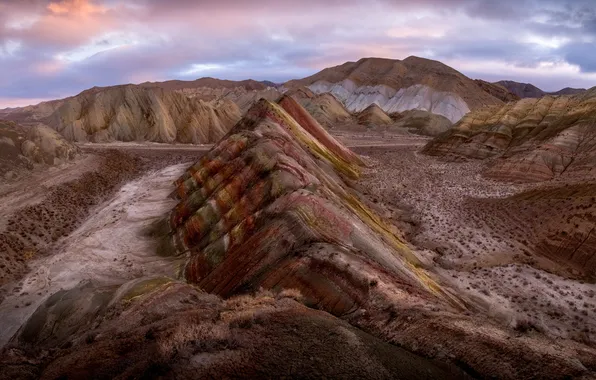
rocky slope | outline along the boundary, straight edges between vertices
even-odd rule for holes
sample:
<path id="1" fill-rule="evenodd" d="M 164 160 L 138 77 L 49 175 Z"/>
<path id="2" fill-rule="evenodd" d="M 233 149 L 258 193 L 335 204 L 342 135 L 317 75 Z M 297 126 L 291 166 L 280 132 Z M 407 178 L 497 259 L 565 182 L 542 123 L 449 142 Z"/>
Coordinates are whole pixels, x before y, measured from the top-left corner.
<path id="1" fill-rule="evenodd" d="M 356 117 L 359 124 L 370 126 L 381 126 L 390 124 L 394 121 L 375 103 L 374 103 L 369 106 L 357 114 Z"/>
<path id="2" fill-rule="evenodd" d="M 234 81 L 211 78 L 201 78 L 194 81 L 184 81 L 176 80 L 161 82 L 145 82 L 138 86 L 149 88 L 159 88 L 178 92 L 192 98 L 196 98 L 207 102 L 211 102 L 222 99 L 226 99 L 232 101 L 241 109 L 242 113 L 246 112 L 252 105 L 262 98 L 273 101 L 281 96 L 281 92 L 277 90 L 276 86 L 266 82 L 260 82 L 252 80 Z"/>
<path id="3" fill-rule="evenodd" d="M 547 96 L 537 99 L 526 99 L 500 107 L 490 107 L 468 114 L 450 130 L 438 137 L 427 145 L 423 151 L 431 155 L 479 158 L 500 157 L 492 162 L 486 173 L 490 177 L 505 180 L 536 181 L 546 180 L 561 176 L 568 178 L 580 178 L 587 180 L 596 178 L 596 169 L 594 165 L 596 158 L 596 87 L 584 93 L 572 96 Z"/>
<path id="4" fill-rule="evenodd" d="M 582 93 L 586 91 L 586 89 L 582 89 L 570 88 L 568 87 L 555 92 L 546 92 L 529 83 L 521 83 L 513 81 L 507 81 L 505 80 L 494 83 L 494 85 L 498 85 L 503 87 L 520 98 L 539 98 L 548 95 L 574 95 Z"/>
<path id="5" fill-rule="evenodd" d="M 475 83 L 486 92 L 498 99 L 506 103 L 512 101 L 516 101 L 521 99 L 519 96 L 511 92 L 506 88 L 502 85 L 498 83 L 493 83 L 487 82 L 483 80 L 475 79 Z"/>
<path id="6" fill-rule="evenodd" d="M 316 93 L 330 92 L 343 102 L 347 109 L 352 112 L 362 111 L 372 103 L 377 103 L 386 113 L 401 112 L 412 109 L 420 109 L 444 116 L 453 122 L 458 121 L 465 113 L 485 105 L 501 104 L 502 102 L 481 89 L 475 82 L 453 69 L 439 62 L 416 57 L 407 57 L 404 61 L 376 58 L 365 58 L 355 62 L 347 62 L 342 65 L 325 69 L 315 75 L 299 80 L 290 81 L 284 84 L 285 88 L 307 86 Z"/>
<path id="7" fill-rule="evenodd" d="M 74 97 L 68 98 L 48 117 L 42 120 L 70 141 L 88 141 L 95 142 L 118 141 L 150 141 L 168 143 L 176 142 L 187 143 L 210 143 L 218 140 L 240 119 L 240 111 L 234 103 L 224 99 L 211 106 L 199 100 L 193 100 L 181 94 L 156 88 L 150 89 L 132 85 L 89 89 Z"/>
<path id="8" fill-rule="evenodd" d="M 298 87 L 288 91 L 284 94 L 290 96 L 299 102 L 319 123 L 327 128 L 334 128 L 344 124 L 348 124 L 353 122 L 353 117 L 337 99 L 330 93 L 316 94 L 306 87 Z"/>
<path id="9" fill-rule="evenodd" d="M 67 141 L 55 131 L 48 127 L 44 126 L 24 127 L 13 122 L 0 120 L 0 178 L 7 179 L 12 179 L 25 169 L 33 169 L 35 165 L 39 164 L 44 165 L 56 165 L 74 159 L 79 151 L 77 147 Z"/>
<path id="10" fill-rule="evenodd" d="M 443 116 L 420 110 L 410 110 L 400 113 L 402 114 L 392 114 L 394 121 L 388 128 L 388 130 L 393 130 L 399 128 L 404 128 L 413 133 L 428 136 L 437 136 L 451 128 L 452 124 L 448 119 Z"/>

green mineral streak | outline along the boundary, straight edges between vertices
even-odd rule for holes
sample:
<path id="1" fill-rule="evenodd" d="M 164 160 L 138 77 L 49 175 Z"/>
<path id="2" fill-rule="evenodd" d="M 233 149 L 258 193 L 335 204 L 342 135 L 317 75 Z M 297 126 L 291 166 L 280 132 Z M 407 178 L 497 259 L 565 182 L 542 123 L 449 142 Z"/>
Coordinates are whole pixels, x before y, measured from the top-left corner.
<path id="1" fill-rule="evenodd" d="M 125 302 L 129 302 L 136 298 L 144 295 L 173 282 L 173 280 L 169 278 L 165 277 L 158 277 L 141 281 L 133 285 L 128 289 L 121 295 L 121 300 Z"/>

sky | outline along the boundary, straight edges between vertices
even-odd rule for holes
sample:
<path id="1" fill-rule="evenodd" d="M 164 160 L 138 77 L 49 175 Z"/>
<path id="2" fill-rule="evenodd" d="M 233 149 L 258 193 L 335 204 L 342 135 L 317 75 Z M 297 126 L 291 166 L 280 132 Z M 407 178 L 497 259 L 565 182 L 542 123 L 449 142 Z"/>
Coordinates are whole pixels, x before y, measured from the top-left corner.
<path id="1" fill-rule="evenodd" d="M 73 95 L 89 87 L 174 79 L 191 80 L 205 76 L 237 80 L 249 78 L 279 82 L 310 75 L 324 68 L 366 57 L 403 59 L 412 55 L 438 60 L 471 77 L 492 81 L 506 79 L 532 83 L 546 91 L 555 91 L 565 87 L 596 87 L 596 0 L 324 0 L 216 0 L 0 0 L 0 107 L 20 106 Z"/>

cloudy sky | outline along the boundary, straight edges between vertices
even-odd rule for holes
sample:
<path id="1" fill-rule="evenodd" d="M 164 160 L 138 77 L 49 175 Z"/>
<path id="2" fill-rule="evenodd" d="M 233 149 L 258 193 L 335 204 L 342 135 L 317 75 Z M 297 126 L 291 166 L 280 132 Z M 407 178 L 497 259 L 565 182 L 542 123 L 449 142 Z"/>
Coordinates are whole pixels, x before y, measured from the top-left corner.
<path id="1" fill-rule="evenodd" d="M 227 79 L 247 79 L 280 81 L 307 76 L 323 68 L 370 56 L 402 59 L 412 55 L 440 60 L 471 77 L 493 81 L 507 79 L 533 83 L 545 90 L 557 90 L 563 87 L 596 87 L 596 0 L 327 0 L 215 0 L 0 0 L 0 107 L 23 105 L 75 94 L 89 87 L 172 79 L 194 79 L 205 76 Z"/>

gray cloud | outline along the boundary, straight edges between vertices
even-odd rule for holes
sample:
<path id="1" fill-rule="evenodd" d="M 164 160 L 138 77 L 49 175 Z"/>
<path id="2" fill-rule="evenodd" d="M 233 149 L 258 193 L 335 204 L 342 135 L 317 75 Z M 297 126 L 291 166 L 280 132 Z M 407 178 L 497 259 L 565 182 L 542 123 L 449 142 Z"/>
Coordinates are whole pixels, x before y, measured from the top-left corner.
<path id="1" fill-rule="evenodd" d="M 525 81 L 534 80 L 536 85 L 551 91 L 566 83 L 588 87 L 595 85 L 596 61 L 596 4 L 591 0 L 507 0 L 498 2 L 490 0 L 376 0 L 365 4 L 357 0 L 306 1 L 254 0 L 172 0 L 167 2 L 155 0 L 57 0 L 23 1 L 3 0 L 0 7 L 0 98 L 51 98 L 71 95 L 88 87 L 149 80 L 190 79 L 206 75 L 232 79 L 252 78 L 279 81 L 309 75 L 322 68 L 367 56 L 382 56 L 398 59 L 418 55 L 449 62 L 465 62 L 465 68 L 454 67 L 468 75 L 493 80 L 508 78 Z M 543 72 L 545 63 L 578 65 L 582 72 L 566 70 Z M 487 61 L 505 69 L 498 73 L 487 71 Z M 519 76 L 530 71 L 526 80 Z"/>

